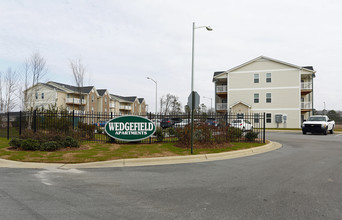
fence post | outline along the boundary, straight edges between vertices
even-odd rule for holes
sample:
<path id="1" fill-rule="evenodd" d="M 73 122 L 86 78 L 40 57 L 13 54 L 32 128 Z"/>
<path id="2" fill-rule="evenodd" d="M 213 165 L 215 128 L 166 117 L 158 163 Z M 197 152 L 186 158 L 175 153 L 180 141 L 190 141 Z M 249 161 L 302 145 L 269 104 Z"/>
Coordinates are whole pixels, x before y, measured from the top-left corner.
<path id="1" fill-rule="evenodd" d="M 113 112 L 111 112 L 111 119 L 113 119 Z"/>
<path id="2" fill-rule="evenodd" d="M 149 140 L 149 144 L 152 144 L 152 138 L 150 135 Z M 155 129 L 157 129 L 157 123 L 155 118 Z M 151 111 L 149 114 L 149 119 L 151 120 L 152 119 L 151 115 Z"/>
<path id="3" fill-rule="evenodd" d="M 9 112 L 7 112 L 7 140 L 9 140 Z"/>
<path id="4" fill-rule="evenodd" d="M 22 113 L 20 110 L 19 115 L 19 136 L 20 136 L 22 132 L 22 127 L 21 129 L 22 125 Z"/>
<path id="5" fill-rule="evenodd" d="M 264 111 L 263 122 L 264 120 L 263 127 L 263 143 L 265 143 L 265 134 L 266 120 L 266 116 L 265 118 L 266 114 Z"/>
<path id="6" fill-rule="evenodd" d="M 73 130 L 75 130 L 75 111 L 73 109 L 73 121 L 72 119 L 73 125 Z"/>
<path id="7" fill-rule="evenodd" d="M 36 110 L 34 110 L 33 113 L 33 130 L 35 134 L 37 130 L 36 118 L 37 114 L 36 116 Z"/>

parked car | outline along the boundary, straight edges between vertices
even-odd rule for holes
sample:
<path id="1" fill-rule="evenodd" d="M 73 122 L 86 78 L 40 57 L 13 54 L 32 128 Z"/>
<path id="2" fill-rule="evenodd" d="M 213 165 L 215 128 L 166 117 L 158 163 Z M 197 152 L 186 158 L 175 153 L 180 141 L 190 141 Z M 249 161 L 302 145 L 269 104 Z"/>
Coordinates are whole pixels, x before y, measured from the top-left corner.
<path id="1" fill-rule="evenodd" d="M 187 119 L 182 119 L 182 121 L 181 122 L 177 122 L 173 125 L 176 127 L 181 127 L 181 128 L 185 127 L 185 126 L 190 124 L 191 122 L 191 120 Z"/>
<path id="2" fill-rule="evenodd" d="M 302 133 L 305 134 L 308 132 L 313 133 L 322 133 L 326 136 L 329 131 L 331 133 L 329 134 L 333 134 L 335 125 L 335 122 L 334 121 L 329 119 L 328 116 L 322 115 L 316 115 L 309 117 L 308 120 L 304 121 L 302 127 Z"/>
<path id="3" fill-rule="evenodd" d="M 163 118 L 160 122 L 160 127 L 164 128 L 168 128 L 173 126 L 174 125 L 174 121 L 170 118 Z"/>
<path id="4" fill-rule="evenodd" d="M 253 129 L 253 125 L 248 120 L 242 119 L 235 119 L 235 121 L 234 119 L 230 125 L 232 127 L 238 128 L 244 131 L 248 131 Z"/>
<path id="5" fill-rule="evenodd" d="M 159 119 L 152 119 L 151 121 L 157 126 L 155 127 L 160 127 L 160 124 L 161 120 Z"/>
<path id="6" fill-rule="evenodd" d="M 219 121 L 217 119 L 213 118 L 207 118 L 205 122 L 205 124 L 217 127 L 218 125 L 219 127 Z"/>
<path id="7" fill-rule="evenodd" d="M 100 121 L 96 123 L 93 125 L 100 127 L 104 127 L 107 122 L 108 121 Z"/>

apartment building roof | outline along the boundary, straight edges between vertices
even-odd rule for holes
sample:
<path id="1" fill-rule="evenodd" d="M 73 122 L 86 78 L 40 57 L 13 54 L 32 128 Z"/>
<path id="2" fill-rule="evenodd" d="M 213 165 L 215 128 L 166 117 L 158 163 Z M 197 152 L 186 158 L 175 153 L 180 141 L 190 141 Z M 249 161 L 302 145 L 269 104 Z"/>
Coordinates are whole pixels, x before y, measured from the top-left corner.
<path id="1" fill-rule="evenodd" d="M 107 90 L 108 89 L 98 89 L 97 91 L 99 95 L 99 96 L 103 96 Z"/>
<path id="2" fill-rule="evenodd" d="M 66 90 L 71 90 L 73 92 L 90 93 L 90 92 L 94 87 L 95 86 L 90 86 L 80 87 L 80 88 L 75 86 L 64 84 L 52 81 L 48 81 L 50 82 L 45 83 L 51 86 L 53 86 L 60 89 L 63 88 L 68 89 Z M 56 84 L 57 86 L 53 85 Z"/>
<path id="3" fill-rule="evenodd" d="M 141 104 L 144 100 L 144 98 L 138 98 L 139 103 Z"/>
<path id="4" fill-rule="evenodd" d="M 312 73 L 315 78 L 315 75 L 316 71 L 314 70 L 312 66 L 305 66 L 303 67 L 292 64 L 282 61 L 271 58 L 264 56 L 260 56 L 256 58 L 246 62 L 238 66 L 232 68 L 226 71 L 220 71 L 214 72 L 213 80 L 217 77 L 223 74 L 228 73 L 234 71 L 238 69 L 254 62 L 260 60 L 264 59 L 279 63 L 289 66 L 299 69 L 304 69 L 307 71 L 312 72 Z"/>
<path id="5" fill-rule="evenodd" d="M 126 97 L 112 94 L 110 94 L 113 98 L 118 99 L 120 101 L 130 102 L 132 103 L 138 98 L 135 96 L 130 96 Z"/>

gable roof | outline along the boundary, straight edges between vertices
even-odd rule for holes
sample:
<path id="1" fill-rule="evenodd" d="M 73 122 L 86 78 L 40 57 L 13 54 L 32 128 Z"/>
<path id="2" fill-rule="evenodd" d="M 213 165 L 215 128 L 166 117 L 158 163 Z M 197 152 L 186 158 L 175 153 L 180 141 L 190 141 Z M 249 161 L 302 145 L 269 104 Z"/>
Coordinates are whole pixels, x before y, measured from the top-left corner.
<path id="1" fill-rule="evenodd" d="M 135 96 L 130 96 L 126 97 L 112 94 L 110 94 L 112 98 L 118 99 L 119 101 L 124 102 L 128 102 L 132 103 L 138 98 Z"/>
<path id="2" fill-rule="evenodd" d="M 315 72 L 312 66 L 305 66 L 303 67 L 292 64 L 286 62 L 271 58 L 264 56 L 260 56 L 256 58 L 246 62 L 238 66 L 232 68 L 226 71 L 224 71 L 214 72 L 214 74 L 213 79 L 219 76 L 227 73 L 232 72 L 242 67 L 250 64 L 256 61 L 263 59 L 269 60 L 275 62 L 289 66 L 299 69 L 303 69 L 307 71 L 312 72 L 314 75 L 315 77 L 316 70 Z"/>
<path id="3" fill-rule="evenodd" d="M 139 103 L 141 104 L 144 100 L 144 98 L 138 98 Z"/>
<path id="4" fill-rule="evenodd" d="M 251 108 L 251 106 L 241 101 L 237 101 L 239 102 L 236 102 L 230 106 L 231 108 L 239 104 L 241 104 L 247 106 L 249 108 Z"/>
<path id="5" fill-rule="evenodd" d="M 103 96 L 107 90 L 108 89 L 97 89 L 97 91 L 99 95 L 99 96 Z"/>
<path id="6" fill-rule="evenodd" d="M 50 82 L 47 82 L 47 84 L 53 86 L 57 88 L 62 89 L 64 88 L 73 92 L 90 93 L 91 91 L 94 87 L 95 86 L 90 86 L 80 87 L 80 91 L 79 92 L 79 87 L 74 86 L 60 83 L 52 81 L 48 81 Z"/>

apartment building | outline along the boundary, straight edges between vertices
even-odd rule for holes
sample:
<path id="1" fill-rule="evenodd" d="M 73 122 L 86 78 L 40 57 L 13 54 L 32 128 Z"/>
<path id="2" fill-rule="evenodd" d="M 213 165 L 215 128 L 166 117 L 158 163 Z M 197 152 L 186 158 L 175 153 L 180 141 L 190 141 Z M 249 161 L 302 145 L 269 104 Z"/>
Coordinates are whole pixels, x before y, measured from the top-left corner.
<path id="1" fill-rule="evenodd" d="M 244 114 L 255 114 L 256 117 L 259 114 L 266 113 L 266 128 L 299 128 L 302 121 L 312 115 L 313 107 L 313 79 L 316 73 L 312 66 L 299 66 L 264 56 L 261 56 L 226 71 L 215 72 L 213 78 L 215 85 L 215 108 L 216 112 L 224 114 L 228 112 L 231 113 L 236 113 L 243 117 Z"/>
<path id="2" fill-rule="evenodd" d="M 112 94 L 110 95 L 111 99 L 111 108 L 114 113 L 123 115 L 127 114 L 142 115 L 146 114 L 146 103 L 144 98 L 138 98 L 135 96 L 128 96 L 126 97 Z"/>
<path id="3" fill-rule="evenodd" d="M 47 109 L 51 106 L 56 106 L 60 109 L 64 109 L 70 112 L 74 110 L 76 114 L 88 112 L 89 113 L 95 113 L 99 112 L 104 113 L 112 113 L 116 115 L 121 114 L 146 114 L 146 106 L 144 98 L 130 97 L 114 96 L 106 89 L 97 89 L 93 86 L 78 87 L 74 86 L 51 81 L 44 83 L 40 83 L 32 87 L 25 91 L 26 100 L 25 105 L 25 110 L 40 109 Z M 140 103 L 140 99 L 143 101 Z"/>

